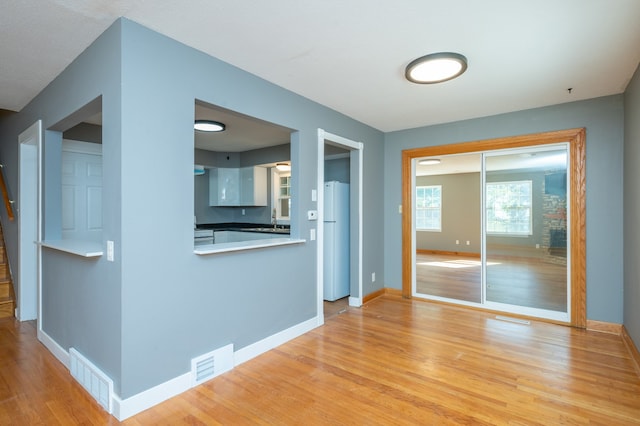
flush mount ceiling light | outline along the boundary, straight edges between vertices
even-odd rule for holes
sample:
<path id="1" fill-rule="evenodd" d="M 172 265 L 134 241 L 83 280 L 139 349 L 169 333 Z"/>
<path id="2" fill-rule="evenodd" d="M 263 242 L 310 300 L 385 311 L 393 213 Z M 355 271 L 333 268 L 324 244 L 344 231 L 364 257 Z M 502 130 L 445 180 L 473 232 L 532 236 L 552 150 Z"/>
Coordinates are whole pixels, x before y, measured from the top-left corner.
<path id="1" fill-rule="evenodd" d="M 418 161 L 419 165 L 435 165 L 440 164 L 441 160 L 439 159 L 424 159 Z"/>
<path id="2" fill-rule="evenodd" d="M 225 130 L 226 126 L 222 123 L 216 121 L 208 120 L 195 120 L 194 129 L 199 131 L 206 132 L 221 132 Z"/>
<path id="3" fill-rule="evenodd" d="M 407 65 L 405 72 L 405 76 L 409 81 L 420 84 L 435 84 L 453 79 L 464 73 L 467 68 L 467 61 L 464 56 L 456 53 L 448 52 L 441 52 L 424 56 L 416 59 Z"/>
<path id="4" fill-rule="evenodd" d="M 289 171 L 291 170 L 291 166 L 287 163 L 278 163 L 277 162 L 276 167 L 279 171 Z"/>

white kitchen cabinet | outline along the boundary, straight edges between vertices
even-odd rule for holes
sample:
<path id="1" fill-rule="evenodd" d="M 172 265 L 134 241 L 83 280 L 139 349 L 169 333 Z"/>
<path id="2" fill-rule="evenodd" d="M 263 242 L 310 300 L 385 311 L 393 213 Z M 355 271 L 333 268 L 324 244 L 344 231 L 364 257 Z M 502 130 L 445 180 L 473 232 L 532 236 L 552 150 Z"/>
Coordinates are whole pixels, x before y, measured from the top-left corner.
<path id="1" fill-rule="evenodd" d="M 265 167 L 259 167 L 250 167 L 240 168 L 240 205 L 245 206 L 267 206 L 267 175 Z"/>
<path id="2" fill-rule="evenodd" d="M 267 206 L 267 179 L 266 168 L 257 166 L 252 167 L 236 168 L 213 168 L 209 170 L 210 174 L 209 191 L 209 204 L 212 206 Z"/>

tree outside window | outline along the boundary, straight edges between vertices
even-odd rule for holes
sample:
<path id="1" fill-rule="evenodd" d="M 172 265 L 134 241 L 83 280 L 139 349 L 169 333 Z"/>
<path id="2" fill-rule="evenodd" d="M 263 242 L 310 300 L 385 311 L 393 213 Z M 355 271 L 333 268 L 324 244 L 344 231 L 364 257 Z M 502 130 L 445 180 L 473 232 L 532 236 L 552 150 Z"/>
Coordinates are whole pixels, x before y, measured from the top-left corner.
<path id="1" fill-rule="evenodd" d="M 503 182 L 491 182 L 486 184 L 486 221 L 488 234 L 517 235 L 532 235 L 532 180 L 525 181 Z"/>
<path id="2" fill-rule="evenodd" d="M 441 185 L 434 185 L 430 186 L 416 186 L 416 206 L 415 210 L 416 230 L 441 231 L 441 218 L 442 196 L 442 190 Z"/>

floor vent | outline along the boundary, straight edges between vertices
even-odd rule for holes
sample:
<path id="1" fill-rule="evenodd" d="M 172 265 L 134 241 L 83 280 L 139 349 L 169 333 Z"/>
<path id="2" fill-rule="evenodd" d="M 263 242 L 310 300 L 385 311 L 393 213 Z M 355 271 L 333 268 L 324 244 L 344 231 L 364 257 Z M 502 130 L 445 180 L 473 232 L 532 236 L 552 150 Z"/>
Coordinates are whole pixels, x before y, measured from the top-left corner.
<path id="1" fill-rule="evenodd" d="M 87 359 L 72 347 L 69 351 L 69 367 L 71 374 L 89 393 L 108 413 L 112 414 L 112 405 L 113 381 Z"/>
<path id="2" fill-rule="evenodd" d="M 497 317 L 496 315 L 496 319 L 503 321 L 509 322 L 526 325 L 530 325 L 530 321 L 521 319 L 498 315 Z"/>
<path id="3" fill-rule="evenodd" d="M 228 345 L 193 359 L 192 358 L 191 364 L 192 386 L 198 385 L 219 375 L 232 369 L 234 365 L 233 356 L 233 344 Z"/>

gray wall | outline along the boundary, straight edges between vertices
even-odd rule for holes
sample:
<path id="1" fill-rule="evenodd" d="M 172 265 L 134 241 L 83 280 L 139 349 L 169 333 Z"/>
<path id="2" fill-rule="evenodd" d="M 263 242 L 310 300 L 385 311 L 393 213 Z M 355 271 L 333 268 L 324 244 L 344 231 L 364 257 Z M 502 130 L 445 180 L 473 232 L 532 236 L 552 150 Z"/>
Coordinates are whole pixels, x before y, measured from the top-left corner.
<path id="1" fill-rule="evenodd" d="M 326 159 L 324 165 L 324 176 L 325 182 L 336 181 L 346 183 L 350 183 L 350 157 L 345 157 L 346 158 Z"/>
<path id="2" fill-rule="evenodd" d="M 317 224 L 306 219 L 306 211 L 316 209 L 316 203 L 311 201 L 311 191 L 317 184 L 317 127 L 354 140 L 361 140 L 372 155 L 365 159 L 365 172 L 382 167 L 383 135 L 377 131 L 245 72 L 128 21 L 123 21 L 123 87 L 128 89 L 124 92 L 122 178 L 127 184 L 122 189 L 123 221 L 123 254 L 149 253 L 124 265 L 122 277 L 123 298 L 122 393 L 126 397 L 185 372 L 191 358 L 229 343 L 239 349 L 316 316 L 316 243 L 201 257 L 192 254 L 194 148 L 184 141 L 193 141 L 193 104 L 196 99 L 295 130 L 291 142 L 292 174 L 296 197 L 291 234 L 306 237 Z M 382 234 L 365 251 L 365 268 L 382 262 Z M 383 183 L 373 175 L 365 187 L 365 201 L 370 209 L 381 209 L 381 202 L 370 194 Z M 138 159 L 158 147 L 152 163 L 156 171 L 142 176 L 136 173 Z M 149 200 L 163 200 L 161 207 L 153 206 L 154 221 L 139 213 L 149 209 L 148 202 L 140 197 L 141 191 L 147 191 Z M 381 225 L 373 219 L 365 217 L 365 234 Z M 160 225 L 165 229 L 161 235 L 153 232 Z M 135 238 L 136 233 L 142 233 L 146 238 Z M 148 247 L 163 247 L 150 252 Z"/>
<path id="3" fill-rule="evenodd" d="M 17 199 L 18 177 L 18 135 L 40 118 L 43 122 L 43 129 L 49 129 L 103 94 L 102 103 L 103 122 L 108 125 L 102 131 L 103 153 L 103 239 L 118 241 L 115 262 L 108 262 L 104 259 L 87 259 L 44 248 L 42 253 L 44 297 L 42 301 L 43 317 L 39 319 L 44 331 L 64 349 L 74 347 L 89 358 L 118 383 L 122 373 L 121 355 L 122 351 L 123 312 L 121 294 L 121 279 L 123 260 L 120 249 L 121 221 L 121 167 L 120 163 L 121 131 L 121 91 L 120 69 L 121 24 L 118 20 L 57 78 L 20 112 L 0 120 L 0 162 L 11 165 L 6 172 L 7 182 Z M 62 132 L 58 131 L 45 131 L 44 144 L 44 190 L 47 194 L 44 199 L 45 237 L 52 239 L 59 238 L 61 221 L 60 172 Z M 7 251 L 15 281 L 19 283 L 17 246 L 19 220 L 8 222 L 5 210 L 0 209 Z"/>
<path id="4" fill-rule="evenodd" d="M 625 232 L 624 253 L 624 325 L 635 344 L 640 349 L 640 262 L 638 262 L 638 253 L 640 253 L 640 168 L 638 164 L 640 160 L 640 69 L 639 67 L 625 93 L 625 136 L 624 159 L 624 228 Z"/>
<path id="5" fill-rule="evenodd" d="M 42 117 L 45 129 L 97 97 L 103 96 L 104 240 L 115 241 L 115 263 L 102 258 L 89 260 L 48 250 L 43 255 L 43 277 L 48 288 L 44 321 L 47 332 L 65 349 L 75 347 L 114 379 L 117 394 L 124 399 L 189 371 L 192 358 L 232 342 L 239 349 L 316 316 L 316 243 L 311 241 L 298 245 L 207 256 L 193 255 L 194 175 L 193 106 L 196 99 L 295 130 L 291 142 L 293 185 L 297 195 L 292 220 L 292 234 L 306 238 L 317 223 L 306 220 L 306 211 L 318 209 L 310 196 L 317 183 L 317 128 L 322 128 L 331 133 L 364 143 L 364 230 L 365 239 L 363 260 L 364 276 L 383 275 L 382 197 L 383 133 L 127 20 L 119 20 L 20 113 L 2 119 L 0 123 L 0 161 L 17 165 L 17 136 L 37 119 Z M 2 217 L 9 256 L 16 271 L 17 225 Z M 17 188 L 17 169 L 7 171 L 10 188 Z M 47 209 L 54 210 L 60 206 L 59 200 L 48 200 Z M 56 177 L 56 164 L 45 165 L 46 172 Z M 372 292 L 373 285 L 365 280 L 365 294 Z"/>
<path id="6" fill-rule="evenodd" d="M 622 220 L 623 216 L 622 177 L 623 151 L 623 95 L 606 97 L 482 118 L 388 133 L 385 137 L 385 218 L 385 254 L 384 259 L 385 281 L 386 287 L 401 288 L 401 216 L 397 211 L 401 202 L 401 153 L 404 149 L 432 146 L 565 129 L 585 127 L 587 136 L 586 146 L 587 204 L 586 210 L 587 278 L 587 319 L 622 323 L 623 311 L 623 237 Z"/>

